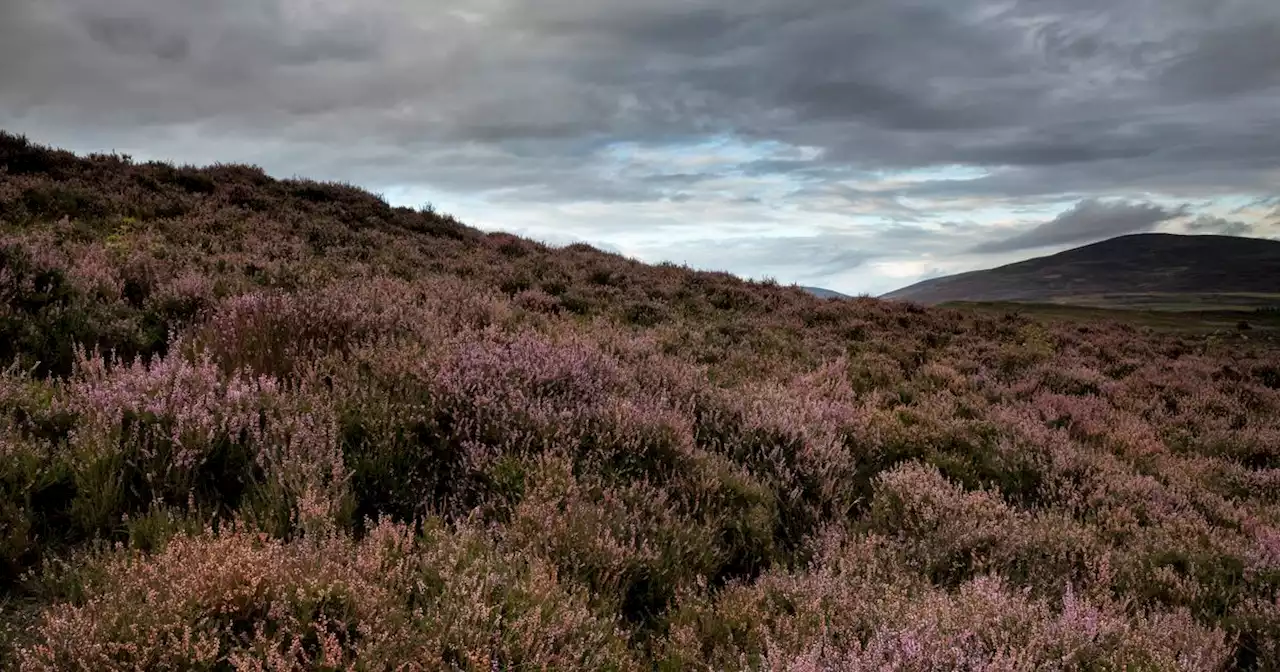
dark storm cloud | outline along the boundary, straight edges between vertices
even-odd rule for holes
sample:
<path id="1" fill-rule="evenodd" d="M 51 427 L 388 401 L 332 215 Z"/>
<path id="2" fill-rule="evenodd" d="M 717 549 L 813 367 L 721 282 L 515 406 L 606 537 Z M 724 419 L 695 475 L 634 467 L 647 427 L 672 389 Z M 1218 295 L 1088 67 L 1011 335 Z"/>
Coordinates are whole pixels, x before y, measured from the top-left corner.
<path id="1" fill-rule="evenodd" d="M 1225 97 L 1259 91 L 1280 86 L 1280 25 L 1273 14 L 1269 21 L 1247 22 L 1209 29 L 1192 38 L 1192 47 L 1161 72 L 1159 81 L 1170 89 L 1192 99 L 1201 99 L 1207 96 Z"/>
<path id="2" fill-rule="evenodd" d="M 1186 213 L 1183 209 L 1172 210 L 1148 203 L 1107 202 L 1096 200 L 1086 200 L 1052 220 L 1010 237 L 977 245 L 970 251 L 981 253 L 1008 252 L 1060 245 L 1090 242 L 1119 235 L 1149 231 L 1159 224 Z"/>
<path id="3" fill-rule="evenodd" d="M 97 42 L 114 51 L 127 54 L 146 54 L 162 60 L 181 61 L 189 57 L 191 45 L 186 35 L 159 31 L 145 19 L 130 17 L 99 16 L 86 18 L 85 29 L 88 36 Z"/>
<path id="4" fill-rule="evenodd" d="M 499 190 L 503 204 L 533 208 L 585 201 L 688 204 L 687 225 L 696 225 L 699 205 L 712 196 L 766 213 L 776 195 L 720 192 L 725 174 L 795 183 L 786 203 L 810 212 L 911 218 L 942 200 L 1000 205 L 1076 201 L 1113 197 L 1186 201 L 1224 196 L 1266 197 L 1276 194 L 1280 149 L 1280 7 L 1274 0 L 624 0 L 440 0 L 426 4 L 402 0 L 172 0 L 0 0 L 0 126 L 75 149 L 145 149 L 180 160 L 249 160 L 280 173 L 349 180 L 372 186 L 415 184 L 470 195 Z M 643 166 L 614 170 L 629 159 L 609 149 L 621 143 L 649 147 L 689 146 L 718 137 L 813 151 L 805 156 L 762 153 L 725 168 Z M 957 165 L 988 169 L 981 179 L 923 181 L 869 192 L 843 184 L 875 172 Z M 1076 211 L 1064 215 L 1065 227 L 1083 226 Z"/>
<path id="5" fill-rule="evenodd" d="M 38 102 L 121 112 L 162 103 L 154 118 L 176 122 L 223 116 L 238 118 L 246 130 L 269 131 L 300 116 L 328 113 L 333 123 L 307 132 L 344 131 L 343 118 L 358 115 L 378 122 L 385 139 L 496 142 L 533 138 L 583 138 L 595 133 L 643 140 L 718 130 L 828 147 L 835 163 L 916 164 L 955 160 L 981 164 L 1068 165 L 1113 159 L 1143 159 L 1181 141 L 1206 143 L 1232 128 L 1229 104 L 1212 102 L 1223 95 L 1273 94 L 1280 68 L 1279 12 L 1266 0 L 1233 3 L 1234 12 L 1207 12 L 1188 0 L 1162 4 L 1159 25 L 1132 36 L 1127 32 L 1148 3 L 1128 0 L 1107 5 L 1067 2 L 990 3 L 931 0 L 908 2 L 665 0 L 650 3 L 507 0 L 434 3 L 429 11 L 407 2 L 255 2 L 20 0 L 10 4 L 1 36 L 14 58 L 5 58 L 6 107 Z M 1274 116 L 1239 120 L 1261 132 L 1275 129 Z M 1164 105 L 1190 97 L 1211 109 L 1186 111 Z M 86 91 L 73 85 L 91 79 L 103 83 Z"/>
<path id="6" fill-rule="evenodd" d="M 1187 229 L 1194 233 L 1205 233 L 1234 236 L 1253 236 L 1257 231 L 1255 226 L 1245 222 L 1217 217 L 1204 215 L 1198 217 L 1187 224 Z"/>

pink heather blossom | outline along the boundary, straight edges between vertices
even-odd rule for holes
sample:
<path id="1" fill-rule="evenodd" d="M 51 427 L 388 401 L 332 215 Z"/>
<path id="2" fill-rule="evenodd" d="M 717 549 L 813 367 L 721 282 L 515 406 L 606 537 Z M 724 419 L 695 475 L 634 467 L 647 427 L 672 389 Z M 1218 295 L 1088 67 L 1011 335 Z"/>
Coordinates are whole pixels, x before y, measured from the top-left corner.
<path id="1" fill-rule="evenodd" d="M 27 670 L 146 669 L 798 670 L 1206 670 L 1280 667 L 1280 355 L 1269 330 L 1207 334 L 1161 330 L 1114 319 L 1041 318 L 1038 309 L 933 308 L 867 298 L 821 301 L 797 288 L 627 259 L 580 244 L 561 248 L 472 229 L 439 212 L 398 208 L 350 185 L 276 179 L 248 166 L 185 167 L 52 153 L 1 133 L 0 165 L 0 210 L 21 220 L 0 234 L 0 327 L 10 361 L 0 362 L 0 568 L 0 604 L 16 629 L 0 633 L 0 663 Z M 47 358 L 64 359 L 58 374 L 35 376 Z"/>
<path id="2" fill-rule="evenodd" d="M 98 354 L 82 356 L 70 388 L 66 408 L 81 415 L 82 423 L 76 435 L 87 438 L 100 433 L 119 432 L 126 413 L 145 414 L 168 423 L 171 441 L 175 447 L 174 463 L 181 468 L 191 468 L 201 461 L 209 441 L 220 434 L 235 437 L 243 433 L 251 437 L 259 436 L 261 411 L 279 394 L 277 381 L 266 377 L 225 377 L 208 357 L 191 362 L 178 353 L 178 346 L 171 355 L 152 362 L 113 362 Z"/>

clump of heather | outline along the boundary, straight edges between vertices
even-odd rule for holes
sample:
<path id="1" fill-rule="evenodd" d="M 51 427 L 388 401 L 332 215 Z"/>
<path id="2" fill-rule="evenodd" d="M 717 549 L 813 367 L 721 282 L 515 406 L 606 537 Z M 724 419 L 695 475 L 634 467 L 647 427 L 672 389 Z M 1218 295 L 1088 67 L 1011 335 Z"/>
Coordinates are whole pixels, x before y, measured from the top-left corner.
<path id="1" fill-rule="evenodd" d="M 997 669 L 1004 670 L 1077 669 L 1144 669 L 1199 670 L 1220 668 L 1229 658 L 1228 638 L 1222 631 L 1201 626 L 1184 611 L 1133 613 L 1114 601 L 1084 598 L 1067 583 L 1056 600 L 1037 599 L 998 575 L 980 574 L 948 591 L 929 583 L 900 564 L 906 559 L 891 541 L 877 534 L 852 540 L 829 534 L 821 539 L 817 562 L 805 572 L 768 573 L 752 585 L 731 587 L 713 601 L 693 598 L 682 605 L 669 641 L 669 662 L 694 669 L 847 670 Z"/>
<path id="2" fill-rule="evenodd" d="M 383 523 L 373 526 L 359 542 L 341 535 L 286 542 L 238 525 L 171 538 L 162 549 L 144 556 L 121 549 L 105 553 L 83 570 L 86 578 L 77 598 L 46 610 L 33 630 L 39 641 L 17 650 L 22 669 L 216 669 L 229 665 L 237 669 L 437 669 L 442 665 L 456 669 L 628 669 L 632 667 L 616 626 L 588 611 L 582 591 L 561 585 L 551 567 L 502 553 L 480 532 L 431 529 L 419 536 L 406 527 Z"/>
<path id="3" fill-rule="evenodd" d="M 795 288 L 631 260 L 578 244 L 560 250 L 505 234 L 482 234 L 432 210 L 396 208 L 350 185 L 274 180 L 250 166 L 179 167 L 112 156 L 74 157 L 0 132 L 0 667 L 22 669 L 646 669 L 783 670 L 1280 669 L 1280 347 L 1263 327 L 1247 335 L 1158 332 L 1118 322 L 1039 321 L 1026 316 L 938 309 L 866 299 L 820 301 Z"/>

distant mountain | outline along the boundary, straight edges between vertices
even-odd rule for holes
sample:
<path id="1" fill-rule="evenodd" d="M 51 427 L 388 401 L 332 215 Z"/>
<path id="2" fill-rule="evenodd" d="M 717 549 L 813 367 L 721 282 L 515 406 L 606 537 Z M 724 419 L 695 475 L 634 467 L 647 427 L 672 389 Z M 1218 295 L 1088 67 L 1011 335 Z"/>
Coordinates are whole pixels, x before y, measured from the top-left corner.
<path id="1" fill-rule="evenodd" d="M 1235 295 L 1235 302 L 1255 300 L 1259 304 L 1275 304 L 1280 297 L 1280 241 L 1227 236 L 1183 235 L 1149 233 L 1122 236 L 1055 254 L 994 268 L 931 279 L 885 294 L 880 298 L 908 300 L 924 304 L 966 301 L 1050 302 L 1089 305 L 1150 305 L 1176 303 L 1177 296 Z"/>
<path id="2" fill-rule="evenodd" d="M 823 288 L 800 286 L 800 289 L 820 298 L 853 298 L 851 296 Z"/>

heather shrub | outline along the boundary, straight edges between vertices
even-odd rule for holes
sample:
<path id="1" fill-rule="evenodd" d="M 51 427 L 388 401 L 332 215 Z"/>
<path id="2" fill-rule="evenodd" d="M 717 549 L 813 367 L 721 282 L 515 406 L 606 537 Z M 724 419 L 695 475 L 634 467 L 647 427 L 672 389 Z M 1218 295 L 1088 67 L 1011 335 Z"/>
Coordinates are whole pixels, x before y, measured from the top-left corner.
<path id="1" fill-rule="evenodd" d="M 249 293 L 228 297 L 214 312 L 197 336 L 197 345 L 226 371 L 247 370 L 267 375 L 282 376 L 292 373 L 296 360 L 341 346 L 352 331 L 349 316 L 337 311 L 325 311 L 313 297 L 258 293 Z"/>
<path id="2" fill-rule="evenodd" d="M 670 265 L 650 266 L 580 244 L 557 250 L 506 234 L 483 234 L 431 209 L 396 208 L 350 185 L 275 180 L 253 167 L 134 164 L 125 156 L 76 157 L 0 133 L 0 668 L 507 669 L 1280 669 L 1277 596 L 1280 592 L 1280 355 L 1263 324 L 1248 336 L 1174 333 L 1109 322 L 1040 321 L 1032 313 L 939 309 L 863 298 L 826 302 L 795 289 Z"/>
<path id="3" fill-rule="evenodd" d="M 65 551 L 70 544 L 84 540 L 84 534 L 78 529 L 72 516 L 72 507 L 76 495 L 74 465 L 49 441 L 0 434 L 0 523 L 0 565 L 6 571 L 0 572 L 0 591 L 11 589 L 24 571 L 36 565 L 52 553 Z"/>
<path id="4" fill-rule="evenodd" d="M 14 366 L 0 373 L 0 524 L 0 568 L 0 590 L 4 590 L 25 569 L 36 563 L 49 548 L 57 548 L 69 541 L 67 516 L 72 480 L 71 462 L 57 450 L 56 442 L 70 427 L 70 419 L 56 409 L 57 389 L 32 377 Z"/>
<path id="5" fill-rule="evenodd" d="M 917 460 L 936 468 L 947 478 L 968 490 L 992 489 L 1016 504 L 1030 506 L 1040 503 L 1043 497 L 1045 457 L 1038 444 L 1003 435 L 996 424 L 983 417 L 986 404 L 978 399 L 957 397 L 945 394 L 924 396 L 907 404 L 894 399 L 888 406 L 868 414 L 864 426 L 850 428 L 845 435 L 845 442 L 860 455 L 861 461 L 854 484 L 863 503 L 872 498 L 872 478 L 907 461 Z"/>
<path id="6" fill-rule="evenodd" d="M 1216 669 L 1229 658 L 1225 634 L 1199 626 L 1183 612 L 1154 613 L 1135 618 L 1123 615 L 1122 606 L 1077 595 L 1068 585 L 1060 602 L 1052 603 L 1027 596 L 994 576 L 977 576 L 949 592 L 917 584 L 894 568 L 893 556 L 876 536 L 828 544 L 819 555 L 823 561 L 809 572 L 770 574 L 750 586 L 731 588 L 712 602 L 695 598 L 684 602 L 673 627 L 665 662 L 669 669 L 840 669 L 844 670 L 991 669 Z"/>
<path id="7" fill-rule="evenodd" d="M 388 382 L 394 402 L 386 402 L 387 388 L 352 396 L 341 416 L 343 450 L 354 480 L 359 516 L 386 515 L 406 521 L 427 511 L 463 512 L 476 505 L 493 490 L 510 490 L 504 483 L 512 474 L 490 474 L 490 469 L 519 470 L 519 460 L 583 435 L 597 409 L 602 409 L 613 389 L 620 385 L 617 361 L 577 338 L 565 343 L 526 336 L 512 337 L 489 331 L 465 334 L 433 352 L 416 352 L 418 373 L 409 377 L 395 376 Z"/>
<path id="8" fill-rule="evenodd" d="M 8 172 L 14 175 L 45 174 L 56 179 L 65 179 L 83 167 L 84 162 L 71 152 L 54 150 L 33 143 L 24 136 L 0 131 L 0 165 L 4 166 Z"/>
<path id="9" fill-rule="evenodd" d="M 588 315 L 593 314 L 596 310 L 593 298 L 582 291 L 574 289 L 568 289 L 558 295 L 559 304 L 570 313 L 578 315 Z"/>
<path id="10" fill-rule="evenodd" d="M 862 352 L 850 360 L 848 376 L 853 389 L 860 393 L 866 393 L 878 389 L 892 387 L 902 381 L 904 376 L 901 365 L 891 357 L 877 352 Z"/>
<path id="11" fill-rule="evenodd" d="M 1239 638 L 1232 662 L 1234 669 L 1273 669 L 1280 661 L 1280 598 L 1270 597 L 1248 599 L 1239 604 L 1230 616 L 1228 621 L 1239 634 Z"/>
<path id="12" fill-rule="evenodd" d="M 731 580 L 752 578 L 765 569 L 783 560 L 779 494 L 736 462 L 698 448 L 689 419 L 675 410 L 626 404 L 610 408 L 588 420 L 571 449 L 573 472 L 578 479 L 607 489 L 631 487 L 638 482 L 657 489 L 671 513 L 704 530 L 701 550 L 708 562 L 696 566 L 703 579 L 715 586 Z"/>
<path id="13" fill-rule="evenodd" d="M 1111 596 L 1114 586 L 1110 560 L 1115 551 L 1104 542 L 1093 528 L 1058 512 L 1041 510 L 1022 518 L 1018 527 L 999 537 L 999 545 L 994 548 L 993 557 L 1001 575 L 1013 586 L 1018 587 L 1041 599 L 1051 599 L 1061 594 L 1064 585 L 1071 584 L 1080 593 L 1098 599 Z"/>
<path id="14" fill-rule="evenodd" d="M 779 502 L 776 494 L 740 467 L 708 457 L 709 465 L 701 471 L 709 473 L 710 485 L 705 477 L 695 482 L 696 488 L 690 488 L 693 499 L 683 504 L 696 515 L 703 516 L 715 531 L 715 550 L 718 563 L 714 573 L 706 577 L 708 584 L 714 587 L 737 581 L 751 581 L 768 568 L 786 565 L 791 559 L 780 545 L 777 530 Z"/>
<path id="15" fill-rule="evenodd" d="M 540 289 L 534 288 L 518 292 L 513 298 L 513 304 L 518 307 L 536 313 L 554 314 L 562 307 L 556 297 Z"/>
<path id="16" fill-rule="evenodd" d="M 59 219 L 65 217 L 84 218 L 88 219 L 104 217 L 108 212 L 108 207 L 95 191 L 88 188 L 66 185 L 51 185 L 29 188 L 21 195 L 21 201 L 29 218 Z"/>
<path id="17" fill-rule="evenodd" d="M 1049 391 L 1062 395 L 1077 396 L 1099 395 L 1102 391 L 1106 381 L 1105 375 L 1095 369 L 1082 366 L 1067 368 L 1060 366 L 1041 365 L 1035 371 L 1028 374 L 1028 378 L 1039 380 L 1039 384 Z"/>
<path id="18" fill-rule="evenodd" d="M 73 508 L 81 513 L 80 523 L 90 529 L 104 529 L 119 513 L 147 505 L 153 498 L 173 503 L 183 502 L 193 493 L 209 503 L 224 499 L 231 508 L 237 504 L 253 461 L 251 443 L 263 441 L 265 407 L 277 393 L 277 382 L 264 378 L 224 378 L 211 359 L 190 361 L 178 352 L 150 362 L 110 360 L 100 355 L 82 355 L 65 402 L 66 410 L 76 415 L 77 427 L 66 446 L 76 464 L 77 498 Z"/>
<path id="19" fill-rule="evenodd" d="M 596 473 L 620 484 L 647 478 L 659 485 L 664 485 L 696 468 L 699 456 L 695 452 L 692 428 L 683 414 L 648 400 L 640 402 L 625 400 L 604 406 L 589 413 L 583 412 L 573 432 L 577 444 L 572 446 L 576 473 Z"/>
<path id="20" fill-rule="evenodd" d="M 98 304 L 89 301 L 69 280 L 64 269 L 43 264 L 26 249 L 17 244 L 0 247 L 0 324 L 0 360 L 7 364 L 18 359 L 25 368 L 34 368 L 38 374 L 64 375 L 70 371 L 74 357 L 73 347 L 79 343 L 96 344 L 105 340 L 110 344 L 108 317 Z"/>
<path id="21" fill-rule="evenodd" d="M 643 327 L 652 327 L 667 319 L 666 311 L 659 305 L 650 301 L 638 301 L 629 303 L 624 309 L 623 319 L 628 323 Z"/>
<path id="22" fill-rule="evenodd" d="M 31 501 L 41 482 L 44 470 L 35 448 L 11 435 L 0 436 L 0 494 L 0 553 L 0 576 L 5 576 L 5 583 L 17 576 L 24 567 L 32 562 L 33 548 L 32 534 L 35 524 Z"/>
<path id="23" fill-rule="evenodd" d="M 396 385 L 373 394 L 362 392 L 347 399 L 338 415 L 340 447 L 346 470 L 349 474 L 357 521 L 368 517 L 385 516 L 401 522 L 410 522 L 428 513 L 458 514 L 476 505 L 480 482 L 468 461 L 485 453 L 484 444 L 461 435 L 468 425 L 463 424 L 455 435 L 455 419 L 447 407 L 438 406 L 424 387 Z M 519 466 L 504 462 L 508 468 Z"/>
<path id="24" fill-rule="evenodd" d="M 666 492 L 644 481 L 610 487 L 589 476 L 575 477 L 567 461 L 551 456 L 539 462 L 531 480 L 535 482 L 516 507 L 508 531 L 509 544 L 538 554 L 556 567 L 559 573 L 590 589 L 594 608 L 603 613 L 619 614 L 640 642 L 659 631 L 679 587 L 692 585 L 715 572 L 718 561 L 715 542 L 717 529 L 681 514 Z"/>
<path id="25" fill-rule="evenodd" d="M 935 583 L 952 586 L 978 575 L 989 573 L 994 569 L 1000 549 L 1019 533 L 1024 521 L 997 496 L 984 491 L 966 492 L 944 478 L 935 468 L 912 461 L 876 476 L 874 497 L 869 513 L 870 530 L 894 540 L 903 550 L 906 561 Z"/>
<path id="26" fill-rule="evenodd" d="M 505 320 L 507 314 L 486 295 L 465 284 L 446 281 L 407 282 L 384 278 L 325 285 L 291 292 L 253 291 L 234 295 L 219 302 L 206 321 L 197 327 L 193 345 L 213 357 L 227 371 L 242 369 L 286 378 L 313 360 L 333 354 L 349 354 L 364 347 L 389 345 L 409 339 L 427 341 L 458 336 L 459 330 L 481 329 Z"/>
<path id="27" fill-rule="evenodd" d="M 191 360 L 178 352 L 148 363 L 111 361 L 99 355 L 83 356 L 59 409 L 75 417 L 75 429 L 54 454 L 67 463 L 72 477 L 62 503 L 75 535 L 112 535 L 130 517 L 161 505 L 225 516 L 236 512 L 279 534 L 289 530 L 327 528 L 351 515 L 351 503 L 346 490 L 347 477 L 338 443 L 336 413 L 319 393 L 304 385 L 286 391 L 275 379 L 236 374 L 226 377 L 208 356 Z"/>
<path id="28" fill-rule="evenodd" d="M 381 523 L 359 543 L 340 536 L 282 542 L 237 526 L 172 537 L 157 554 L 141 556 L 125 551 L 111 551 L 98 560 L 78 599 L 52 606 L 43 613 L 34 633 L 38 641 L 18 649 L 22 669 L 218 669 L 229 664 L 239 669 L 438 669 L 442 667 L 483 670 L 491 668 L 628 669 L 627 655 L 613 626 L 586 610 L 582 595 L 563 588 L 545 566 L 501 554 L 481 534 L 433 529 L 420 539 L 404 528 Z"/>
<path id="29" fill-rule="evenodd" d="M 1280 368 L 1275 365 L 1259 364 L 1252 369 L 1251 374 L 1260 384 L 1271 390 L 1280 390 Z"/>
<path id="30" fill-rule="evenodd" d="M 728 404 L 714 402 L 696 409 L 695 441 L 700 448 L 742 466 L 747 475 L 768 490 L 772 499 L 774 543 L 780 552 L 793 553 L 799 551 L 804 538 L 815 531 L 822 515 L 820 485 L 812 475 L 801 471 L 797 462 L 804 451 L 804 438 L 797 427 L 771 422 L 764 418 L 754 419 Z"/>
<path id="31" fill-rule="evenodd" d="M 308 534 L 328 532 L 336 527 L 349 528 L 355 505 L 348 489 L 349 475 L 341 449 L 336 411 L 322 394 L 303 388 L 288 399 L 287 406 L 270 419 L 264 440 L 255 449 L 254 466 L 263 472 L 262 482 L 248 492 L 254 501 L 247 509 L 258 523 L 280 536 L 293 529 Z"/>
<path id="32" fill-rule="evenodd" d="M 1113 564 L 1113 587 L 1119 594 L 1129 597 L 1142 604 L 1188 608 L 1196 616 L 1205 620 L 1222 620 L 1243 600 L 1257 589 L 1273 595 L 1277 585 L 1246 576 L 1245 559 L 1223 539 L 1218 539 L 1206 525 L 1173 523 L 1169 525 L 1135 531 Z M 1186 533 L 1190 527 L 1200 527 L 1203 533 L 1194 537 Z"/>

